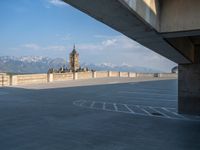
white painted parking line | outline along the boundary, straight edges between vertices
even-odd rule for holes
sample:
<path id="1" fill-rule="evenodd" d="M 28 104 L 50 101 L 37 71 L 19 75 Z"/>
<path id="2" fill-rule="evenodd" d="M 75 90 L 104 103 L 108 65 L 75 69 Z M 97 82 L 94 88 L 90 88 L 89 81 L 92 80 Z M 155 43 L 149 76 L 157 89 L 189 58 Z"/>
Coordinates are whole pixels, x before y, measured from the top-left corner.
<path id="1" fill-rule="evenodd" d="M 177 112 L 171 111 L 173 109 L 174 111 L 174 108 L 156 107 L 150 106 L 134 105 L 118 103 L 114 103 L 108 102 L 110 103 L 95 101 L 79 100 L 73 102 L 74 105 L 82 107 L 91 109 L 107 111 L 112 112 L 124 113 L 131 114 L 146 116 L 156 117 L 160 118 L 164 118 L 178 120 L 196 121 L 200 121 L 200 117 L 189 116 L 185 116 L 175 113 Z M 121 106 L 119 105 L 123 105 L 127 110 L 122 111 L 120 110 L 119 110 L 118 106 Z M 102 107 L 98 108 L 94 107 L 95 103 L 96 104 L 98 103 L 102 104 Z M 135 112 L 135 111 L 131 109 L 131 107 L 135 107 L 139 110 L 140 110 L 139 112 Z M 113 109 L 106 109 L 106 105 L 113 106 Z M 162 115 L 154 115 L 153 112 L 161 114 Z M 89 103 L 89 105 L 82 105 L 86 103 Z M 174 115 L 169 115 L 172 114 Z M 162 110 L 164 111 L 161 111 Z"/>
<path id="2" fill-rule="evenodd" d="M 116 103 L 113 103 L 113 104 L 115 111 L 119 111 L 118 110 Z"/>
<path id="3" fill-rule="evenodd" d="M 95 104 L 95 101 L 93 101 L 90 106 L 90 108 L 93 108 Z"/>
<path id="4" fill-rule="evenodd" d="M 105 101 L 104 103 L 103 101 L 103 106 L 102 107 L 104 111 L 106 108 L 105 104 L 106 105 Z"/>
<path id="5" fill-rule="evenodd" d="M 149 108 L 158 113 L 159 113 L 167 118 L 171 118 L 171 117 L 164 113 L 163 113 L 160 111 L 150 106 L 149 107 Z"/>
<path id="6" fill-rule="evenodd" d="M 129 108 L 127 104 L 123 104 L 131 113 L 136 113 L 130 108 Z"/>
<path id="7" fill-rule="evenodd" d="M 76 100 L 78 101 L 74 101 L 73 104 L 76 105 L 77 105 L 81 102 L 83 101 L 81 100 Z"/>
<path id="8" fill-rule="evenodd" d="M 164 107 L 162 107 L 160 108 L 166 111 L 175 115 L 176 116 L 186 119 L 185 117 L 181 115 L 176 113 L 176 112 L 171 111 Z"/>
<path id="9" fill-rule="evenodd" d="M 148 112 L 148 111 L 141 107 L 137 105 L 136 106 L 136 107 L 143 111 L 150 116 L 152 116 L 152 114 Z"/>
<path id="10" fill-rule="evenodd" d="M 80 106 L 84 106 L 82 105 L 88 101 L 83 100 L 80 102 Z"/>

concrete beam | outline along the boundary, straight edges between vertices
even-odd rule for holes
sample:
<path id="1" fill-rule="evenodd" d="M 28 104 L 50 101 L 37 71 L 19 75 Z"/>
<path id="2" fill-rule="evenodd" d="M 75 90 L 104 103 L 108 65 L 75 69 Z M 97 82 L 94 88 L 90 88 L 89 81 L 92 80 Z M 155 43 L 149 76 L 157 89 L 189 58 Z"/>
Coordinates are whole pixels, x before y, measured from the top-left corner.
<path id="1" fill-rule="evenodd" d="M 190 31 L 199 30 L 200 28 L 200 11 L 199 7 L 200 5 L 200 1 L 198 0 L 160 0 L 160 28 L 159 32 L 164 32 L 168 33 L 171 32 L 175 32 L 182 31 L 180 32 L 186 31 Z"/>
<path id="2" fill-rule="evenodd" d="M 169 42 L 169 44 L 170 44 L 176 49 L 189 60 L 193 63 L 194 63 L 195 59 L 195 47 L 194 43 L 189 39 L 191 38 L 185 37 L 180 37 L 176 38 L 169 38 L 165 40 Z M 179 64 L 181 64 L 180 62 Z"/>
<path id="3" fill-rule="evenodd" d="M 177 51 L 174 47 L 169 44 L 163 39 L 162 35 L 157 32 L 154 28 L 157 25 L 158 19 L 154 11 L 157 11 L 158 5 L 158 0 L 146 0 L 142 2 L 141 0 L 137 0 L 136 5 L 134 4 L 135 0 L 128 0 L 130 1 L 124 0 L 86 0 L 64 0 L 64 1 L 89 15 L 98 20 L 102 22 L 116 30 L 122 33 L 128 37 L 136 41 L 146 47 L 160 54 L 177 63 L 185 64 L 192 62 L 186 57 Z M 146 12 L 142 14 L 143 7 Z M 134 11 L 134 5 L 138 11 Z"/>

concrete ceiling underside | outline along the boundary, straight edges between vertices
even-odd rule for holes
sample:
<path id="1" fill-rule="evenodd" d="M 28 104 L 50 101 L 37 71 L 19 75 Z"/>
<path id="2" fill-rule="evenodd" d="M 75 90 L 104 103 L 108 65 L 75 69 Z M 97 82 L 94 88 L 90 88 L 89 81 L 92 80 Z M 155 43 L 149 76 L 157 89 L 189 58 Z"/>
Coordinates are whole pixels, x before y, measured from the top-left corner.
<path id="1" fill-rule="evenodd" d="M 178 49 L 181 47 L 178 47 L 172 42 L 173 38 L 166 38 L 168 37 L 172 34 L 166 33 L 162 34 L 158 32 L 154 29 L 140 17 L 140 16 L 127 6 L 123 4 L 118 0 L 63 0 L 67 3 L 80 10 L 99 21 L 107 25 L 123 34 L 139 43 L 144 46 L 165 57 L 179 64 L 185 64 L 194 62 L 192 56 L 187 56 L 188 52 L 183 51 L 183 52 Z"/>

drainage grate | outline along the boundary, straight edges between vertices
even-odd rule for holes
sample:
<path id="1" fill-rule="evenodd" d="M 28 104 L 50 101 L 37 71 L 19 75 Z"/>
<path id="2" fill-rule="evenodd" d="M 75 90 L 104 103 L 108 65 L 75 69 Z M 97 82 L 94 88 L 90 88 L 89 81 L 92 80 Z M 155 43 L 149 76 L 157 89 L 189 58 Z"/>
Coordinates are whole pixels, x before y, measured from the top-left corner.
<path id="1" fill-rule="evenodd" d="M 162 114 L 155 112 L 154 112 L 150 114 L 153 114 L 151 115 L 158 116 L 164 116 Z"/>

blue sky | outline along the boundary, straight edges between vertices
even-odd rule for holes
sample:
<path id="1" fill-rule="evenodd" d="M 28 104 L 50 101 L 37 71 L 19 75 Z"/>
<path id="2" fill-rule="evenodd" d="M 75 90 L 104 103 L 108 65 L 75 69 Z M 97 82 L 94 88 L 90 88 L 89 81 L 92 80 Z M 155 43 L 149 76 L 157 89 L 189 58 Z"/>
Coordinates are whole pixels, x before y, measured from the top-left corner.
<path id="1" fill-rule="evenodd" d="M 140 66 L 158 69 L 164 71 L 168 71 L 176 64 L 144 47 L 107 26 L 86 15 L 78 10 L 58 0 L 0 0 L 0 56 L 45 56 L 53 58 L 57 57 L 66 58 L 72 49 L 74 44 L 76 44 L 76 48 L 80 55 L 80 61 L 87 63 L 94 63 L 98 64 L 103 63 L 108 63 L 116 65 L 127 64 L 135 66 Z"/>

